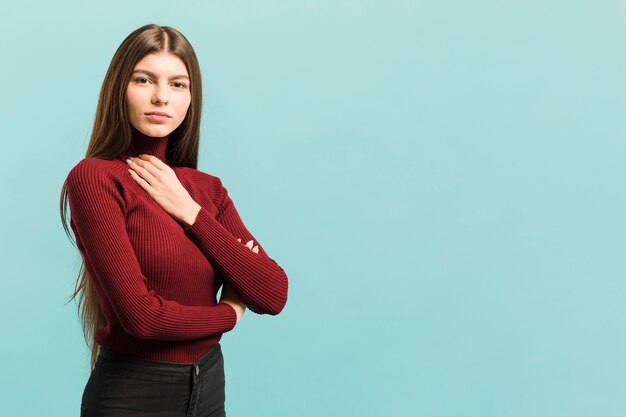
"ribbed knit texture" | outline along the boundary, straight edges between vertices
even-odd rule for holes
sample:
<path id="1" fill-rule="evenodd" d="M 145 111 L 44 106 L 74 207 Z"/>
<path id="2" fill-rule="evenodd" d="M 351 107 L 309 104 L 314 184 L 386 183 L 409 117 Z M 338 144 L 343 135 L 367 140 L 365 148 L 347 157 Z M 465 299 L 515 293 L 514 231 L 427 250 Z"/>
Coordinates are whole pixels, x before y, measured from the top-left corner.
<path id="1" fill-rule="evenodd" d="M 67 177 L 67 186 L 70 209 L 70 224 L 96 291 L 107 325 L 95 333 L 94 340 L 105 349 L 146 359 L 178 363 L 194 363 L 220 340 L 222 334 L 236 326 L 236 312 L 230 305 L 217 303 L 216 294 L 222 282 L 229 282 L 242 301 L 253 311 L 260 314 L 278 314 L 287 303 L 288 279 L 283 269 L 269 257 L 261 245 L 244 225 L 226 189 L 218 177 L 190 168 L 172 166 L 166 158 L 167 138 L 151 138 L 135 133 L 131 155 L 146 154 L 154 155 L 173 168 L 179 180 L 201 208 L 194 223 L 188 229 L 167 214 L 129 174 L 125 155 L 113 160 L 85 158 L 72 168 Z M 244 245 L 250 240 L 260 248 L 258 254 Z"/>

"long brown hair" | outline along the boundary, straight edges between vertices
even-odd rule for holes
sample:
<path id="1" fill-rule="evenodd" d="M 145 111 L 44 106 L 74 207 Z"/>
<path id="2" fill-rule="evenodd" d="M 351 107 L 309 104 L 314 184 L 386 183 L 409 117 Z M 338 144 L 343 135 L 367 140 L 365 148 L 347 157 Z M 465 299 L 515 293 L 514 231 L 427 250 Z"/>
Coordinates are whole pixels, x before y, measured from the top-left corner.
<path id="1" fill-rule="evenodd" d="M 85 158 L 115 159 L 129 150 L 132 146 L 132 133 L 126 107 L 126 90 L 135 66 L 147 54 L 161 52 L 169 52 L 179 57 L 186 66 L 190 78 L 191 102 L 184 120 L 169 136 L 166 155 L 172 165 L 196 168 L 197 164 L 202 97 L 201 75 L 196 55 L 189 41 L 178 31 L 172 27 L 149 24 L 137 29 L 127 36 L 114 54 L 104 79 L 100 93 L 92 132 Z M 85 267 L 84 258 L 81 253 L 82 262 L 76 282 L 75 289 L 68 302 L 78 296 L 78 309 L 86 342 L 91 351 L 91 367 L 93 370 L 99 347 L 93 338 L 95 332 L 106 324 L 95 290 Z M 77 247 L 67 223 L 67 185 L 64 181 L 61 191 L 60 210 L 63 227 L 73 245 Z"/>

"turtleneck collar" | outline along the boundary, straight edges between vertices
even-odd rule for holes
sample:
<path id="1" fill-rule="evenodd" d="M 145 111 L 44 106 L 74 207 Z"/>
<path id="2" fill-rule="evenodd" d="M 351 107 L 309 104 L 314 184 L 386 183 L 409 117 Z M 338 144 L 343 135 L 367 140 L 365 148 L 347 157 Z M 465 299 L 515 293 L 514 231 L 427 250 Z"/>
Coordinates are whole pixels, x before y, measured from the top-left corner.
<path id="1" fill-rule="evenodd" d="M 146 154 L 153 155 L 170 166 L 170 163 L 167 159 L 166 154 L 167 144 L 168 146 L 169 135 L 164 137 L 151 137 L 142 133 L 135 128 L 131 126 L 132 136 L 132 140 L 130 150 L 129 148 L 124 158 L 128 156 L 136 156 L 140 154 Z"/>

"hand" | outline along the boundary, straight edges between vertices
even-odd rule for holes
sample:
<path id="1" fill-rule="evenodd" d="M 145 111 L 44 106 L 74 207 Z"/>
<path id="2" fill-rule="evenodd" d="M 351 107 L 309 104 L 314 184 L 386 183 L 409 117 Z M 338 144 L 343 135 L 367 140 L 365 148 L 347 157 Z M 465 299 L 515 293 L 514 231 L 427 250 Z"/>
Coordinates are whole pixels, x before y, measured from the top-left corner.
<path id="1" fill-rule="evenodd" d="M 194 222 L 201 206 L 193 200 L 188 192 L 179 181 L 173 169 L 156 157 L 152 155 L 143 154 L 136 157 L 132 157 L 127 160 L 131 177 L 146 191 L 151 198 L 156 202 L 171 216 L 178 221 L 184 223 L 186 227 Z"/>
<path id="2" fill-rule="evenodd" d="M 241 319 L 245 311 L 246 307 L 237 296 L 229 284 L 225 283 L 223 285 L 219 303 L 223 303 L 231 305 L 235 309 L 237 318 L 236 321 L 236 325 Z"/>
<path id="3" fill-rule="evenodd" d="M 253 247 L 253 240 L 249 240 L 245 245 L 246 246 L 252 250 L 254 252 L 258 254 L 259 250 L 258 245 Z M 241 238 L 238 238 L 238 241 L 241 242 Z"/>

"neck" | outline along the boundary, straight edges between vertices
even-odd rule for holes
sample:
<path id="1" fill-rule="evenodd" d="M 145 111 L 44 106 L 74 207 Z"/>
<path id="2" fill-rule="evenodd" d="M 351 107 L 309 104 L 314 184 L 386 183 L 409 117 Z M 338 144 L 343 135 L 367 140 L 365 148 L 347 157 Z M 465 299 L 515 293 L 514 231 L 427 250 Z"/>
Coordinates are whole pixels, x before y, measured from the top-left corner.
<path id="1" fill-rule="evenodd" d="M 135 128 L 131 126 L 132 134 L 132 138 L 131 147 L 128 151 L 128 156 L 137 156 L 140 154 L 146 154 L 153 155 L 169 165 L 166 155 L 166 151 L 169 138 L 169 135 L 164 137 L 151 137 L 142 133 Z"/>

